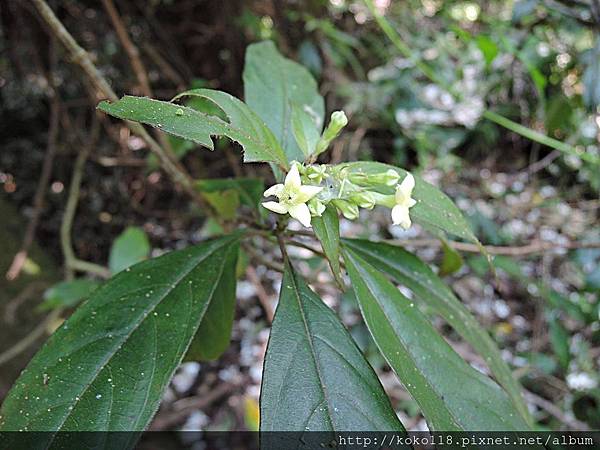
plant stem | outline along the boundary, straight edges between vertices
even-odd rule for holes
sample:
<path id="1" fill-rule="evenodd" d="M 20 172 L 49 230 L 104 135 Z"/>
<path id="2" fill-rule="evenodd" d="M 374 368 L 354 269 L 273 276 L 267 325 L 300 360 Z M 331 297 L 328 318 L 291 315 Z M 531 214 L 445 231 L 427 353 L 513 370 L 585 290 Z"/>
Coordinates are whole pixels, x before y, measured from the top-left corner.
<path id="1" fill-rule="evenodd" d="M 153 97 L 153 93 L 151 87 L 147 71 L 141 59 L 139 50 L 130 38 L 126 28 L 114 4 L 113 0 L 102 0 L 105 9 L 111 21 L 119 39 L 129 58 L 132 69 L 137 79 L 141 91 L 144 96 Z M 168 154 L 172 154 L 172 149 L 166 135 L 155 129 L 155 135 L 162 147 L 166 150 Z"/>
<path id="2" fill-rule="evenodd" d="M 112 0 L 102 0 L 103 5 L 110 19 L 117 34 L 118 38 L 126 52 L 130 60 L 133 71 L 138 81 L 138 82 L 141 91 L 145 96 L 152 97 L 152 92 L 146 69 L 140 57 L 140 54 L 138 49 L 133 43 L 130 38 L 123 22 Z"/>
<path id="3" fill-rule="evenodd" d="M 118 97 L 109 84 L 93 63 L 88 54 L 76 41 L 56 16 L 45 0 L 31 0 L 41 17 L 53 33 L 64 46 L 75 64 L 79 65 L 98 91 L 105 97 L 111 101 L 117 101 Z M 177 184 L 183 187 L 186 192 L 211 215 L 212 209 L 204 199 L 194 188 L 193 180 L 176 159 L 164 149 L 153 139 L 142 125 L 138 123 L 126 121 L 128 128 L 143 139 L 147 144 L 149 148 L 158 158 L 162 167 L 173 180 Z"/>
<path id="4" fill-rule="evenodd" d="M 520 246 L 494 246 L 488 245 L 482 246 L 489 255 L 500 255 L 517 257 L 530 255 L 558 249 L 574 250 L 575 249 L 591 249 L 600 248 L 600 242 L 580 242 L 574 241 L 561 244 L 554 242 L 535 241 L 528 244 Z M 414 247 L 429 247 L 441 245 L 441 241 L 437 239 L 416 239 L 414 240 L 387 240 L 386 242 L 395 245 Z M 481 253 L 481 248 L 474 244 L 447 240 L 446 243 L 452 248 L 458 251 L 473 253 Z"/>
<path id="5" fill-rule="evenodd" d="M 65 278 L 68 280 L 73 278 L 75 269 L 74 264 L 77 259 L 73 249 L 71 235 L 72 227 L 79 198 L 80 190 L 85 164 L 92 148 L 94 147 L 98 138 L 100 128 L 98 119 L 94 115 L 94 120 L 89 138 L 78 154 L 74 166 L 66 205 L 60 229 L 60 239 L 61 247 L 65 263 Z"/>
<path id="6" fill-rule="evenodd" d="M 35 235 L 44 204 L 44 199 L 52 172 L 54 159 L 56 152 L 57 145 L 56 145 L 59 128 L 60 109 L 59 100 L 54 90 L 51 94 L 50 117 L 50 121 L 46 151 L 39 180 L 34 197 L 33 204 L 33 213 L 26 229 L 21 248 L 14 257 L 9 269 L 6 274 L 6 279 L 10 281 L 14 280 L 18 277 L 25 262 L 30 248 L 34 240 Z M 53 77 L 53 68 L 51 67 L 49 76 Z"/>
<path id="7" fill-rule="evenodd" d="M 103 278 L 110 278 L 110 272 L 107 268 L 93 263 L 81 260 L 77 258 L 73 249 L 71 235 L 72 227 L 79 198 L 80 190 L 85 164 L 92 149 L 95 145 L 99 136 L 100 126 L 99 120 L 94 115 L 94 120 L 91 133 L 86 144 L 82 146 L 82 150 L 78 154 L 74 167 L 66 206 L 60 230 L 60 237 L 61 247 L 65 261 L 65 268 L 66 272 L 65 277 L 68 280 L 73 279 L 74 275 L 74 271 L 81 271 L 91 273 L 99 276 Z"/>

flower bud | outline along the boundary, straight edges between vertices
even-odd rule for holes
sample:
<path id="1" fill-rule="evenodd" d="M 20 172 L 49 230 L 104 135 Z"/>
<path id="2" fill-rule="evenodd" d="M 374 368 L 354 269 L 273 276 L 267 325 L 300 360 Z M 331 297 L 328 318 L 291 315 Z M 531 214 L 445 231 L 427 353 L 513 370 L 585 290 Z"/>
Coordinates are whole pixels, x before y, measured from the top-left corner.
<path id="1" fill-rule="evenodd" d="M 358 206 L 349 202 L 345 200 L 341 200 L 333 200 L 333 204 L 339 209 L 346 219 L 350 220 L 356 220 L 359 216 L 359 211 Z"/>
<path id="2" fill-rule="evenodd" d="M 325 211 L 326 207 L 323 202 L 316 198 L 312 198 L 307 204 L 312 217 L 313 216 L 321 217 L 323 213 Z"/>
<path id="3" fill-rule="evenodd" d="M 396 202 L 395 195 L 387 195 L 375 192 L 371 192 L 371 194 L 374 200 L 376 205 L 385 206 L 383 207 L 393 208 L 394 205 L 395 207 Z"/>
<path id="4" fill-rule="evenodd" d="M 343 111 L 336 111 L 332 113 L 330 121 L 316 145 L 315 156 L 318 155 L 327 149 L 329 145 L 339 134 L 343 128 L 347 125 L 348 121 L 347 117 Z"/>
<path id="5" fill-rule="evenodd" d="M 313 182 L 320 184 L 327 175 L 327 165 L 309 165 L 306 169 L 306 176 Z"/>
<path id="6" fill-rule="evenodd" d="M 348 120 L 344 112 L 345 111 L 336 111 L 332 113 L 330 123 L 328 127 L 329 128 L 337 127 L 338 132 L 344 127 L 348 124 Z"/>
<path id="7" fill-rule="evenodd" d="M 389 169 L 384 172 L 366 174 L 364 173 L 349 173 L 349 179 L 354 183 L 365 186 L 379 186 L 383 185 L 388 186 L 394 186 L 399 182 L 400 176 L 394 169 Z"/>
<path id="8" fill-rule="evenodd" d="M 367 209 L 371 209 L 375 206 L 376 202 L 375 196 L 371 192 L 367 191 L 363 191 L 353 195 L 350 197 L 350 201 L 362 208 Z"/>

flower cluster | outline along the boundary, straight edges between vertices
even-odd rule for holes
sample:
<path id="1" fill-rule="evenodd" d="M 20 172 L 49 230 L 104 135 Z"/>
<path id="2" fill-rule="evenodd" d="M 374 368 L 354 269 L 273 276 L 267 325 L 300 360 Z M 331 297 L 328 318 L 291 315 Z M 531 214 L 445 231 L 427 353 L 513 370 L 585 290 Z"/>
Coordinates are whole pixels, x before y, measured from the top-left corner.
<path id="1" fill-rule="evenodd" d="M 352 170 L 346 165 L 334 166 L 313 164 L 305 166 L 294 161 L 283 183 L 274 185 L 264 192 L 265 197 L 275 196 L 279 200 L 262 203 L 264 207 L 279 214 L 288 214 L 307 227 L 311 227 L 311 218 L 322 214 L 328 204 L 335 206 L 347 219 L 353 220 L 359 217 L 359 208 L 371 209 L 378 205 L 390 208 L 393 223 L 407 229 L 412 225 L 409 210 L 417 202 L 411 197 L 415 183 L 414 177 L 408 172 L 401 182 L 399 173 L 392 169 L 367 173 Z"/>

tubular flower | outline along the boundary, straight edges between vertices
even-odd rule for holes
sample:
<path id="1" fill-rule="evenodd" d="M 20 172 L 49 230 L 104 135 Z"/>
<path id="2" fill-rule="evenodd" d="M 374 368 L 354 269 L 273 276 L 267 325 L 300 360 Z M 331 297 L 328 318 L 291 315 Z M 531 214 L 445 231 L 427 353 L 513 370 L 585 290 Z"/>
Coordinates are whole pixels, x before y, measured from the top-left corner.
<path id="1" fill-rule="evenodd" d="M 264 192 L 264 197 L 276 196 L 280 202 L 271 201 L 263 203 L 262 206 L 278 214 L 288 214 L 307 227 L 311 227 L 311 214 L 307 202 L 320 192 L 323 188 L 319 186 L 302 185 L 302 184 L 297 164 L 292 164 L 292 167 L 288 173 L 283 184 L 277 184 L 271 187 Z"/>
<path id="2" fill-rule="evenodd" d="M 416 204 L 415 200 L 411 198 L 412 192 L 415 185 L 414 177 L 409 172 L 402 182 L 396 187 L 395 198 L 395 205 L 392 209 L 391 213 L 393 224 L 398 225 L 405 229 L 411 228 L 411 221 L 409 213 L 409 209 Z"/>

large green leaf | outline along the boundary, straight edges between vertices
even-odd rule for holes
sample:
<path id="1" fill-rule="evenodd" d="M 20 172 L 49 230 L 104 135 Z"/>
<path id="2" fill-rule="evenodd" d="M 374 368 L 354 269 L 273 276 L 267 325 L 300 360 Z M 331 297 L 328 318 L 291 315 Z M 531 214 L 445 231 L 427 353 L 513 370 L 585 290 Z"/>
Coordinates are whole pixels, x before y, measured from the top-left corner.
<path id="1" fill-rule="evenodd" d="M 118 118 L 138 122 L 152 126 L 170 134 L 187 139 L 202 145 L 212 150 L 215 147 L 211 136 L 226 136 L 241 145 L 244 150 L 244 162 L 268 161 L 276 163 L 284 167 L 288 166 L 284 153 L 277 142 L 264 126 L 259 118 L 241 101 L 227 94 L 215 91 L 207 95 L 208 90 L 198 90 L 204 92 L 205 97 L 211 96 L 211 100 L 220 102 L 219 107 L 229 116 L 229 123 L 214 115 L 210 115 L 182 105 L 140 97 L 126 96 L 114 103 L 103 101 L 97 106 L 100 110 Z"/>
<path id="2" fill-rule="evenodd" d="M 111 247 L 109 258 L 109 268 L 113 274 L 117 273 L 147 258 L 150 252 L 150 243 L 144 231 L 138 227 L 128 227 L 116 238 Z"/>
<path id="3" fill-rule="evenodd" d="M 221 277 L 214 290 L 210 304 L 191 343 L 185 358 L 188 361 L 202 361 L 215 360 L 221 356 L 229 346 L 231 338 L 232 328 L 235 313 L 236 275 L 238 252 L 230 252 Z"/>
<path id="4" fill-rule="evenodd" d="M 273 323 L 265 360 L 261 393 L 261 431 L 342 431 L 346 430 L 361 431 L 403 431 L 403 427 L 397 418 L 375 374 L 346 330 L 335 315 L 288 265 L 284 275 L 279 302 Z"/>
<path id="5" fill-rule="evenodd" d="M 0 431 L 18 430 L 43 431 L 128 431 L 143 430 L 157 409 L 162 393 L 182 359 L 194 334 L 214 297 L 215 289 L 223 275 L 230 253 L 238 251 L 238 236 L 229 236 L 140 263 L 114 277 L 97 290 L 50 338 L 25 369 L 6 398 L 0 411 Z M 55 435 L 50 433 L 38 436 L 40 448 L 48 448 Z M 110 439 L 111 435 L 98 434 L 98 439 Z"/>
<path id="6" fill-rule="evenodd" d="M 420 223 L 428 228 L 449 233 L 478 244 L 479 242 L 471 230 L 467 222 L 460 211 L 448 196 L 432 185 L 428 183 L 418 176 L 414 176 L 415 180 L 415 186 L 412 197 L 418 202 L 410 210 L 410 214 L 414 221 Z M 400 168 L 377 162 L 355 162 L 340 165 L 346 167 L 349 172 L 367 175 L 384 172 L 391 169 L 397 172 L 403 179 L 408 172 Z M 394 187 L 382 188 L 389 194 L 393 193 Z"/>
<path id="7" fill-rule="evenodd" d="M 314 119 L 310 114 L 294 104 L 292 104 L 292 124 L 293 134 L 298 145 L 302 151 L 305 158 L 309 156 L 315 152 L 317 144 L 320 138 L 320 133 Z"/>
<path id="8" fill-rule="evenodd" d="M 343 239 L 343 245 L 352 250 L 372 266 L 385 273 L 398 283 L 403 285 L 412 291 L 416 300 L 424 303 L 432 309 L 434 313 L 439 314 L 448 323 L 478 352 L 483 356 L 493 374 L 510 396 L 515 406 L 526 420 L 531 422 L 531 418 L 527 407 L 521 395 L 521 388 L 513 376 L 510 369 L 503 359 L 494 341 L 489 335 L 479 324 L 477 320 L 458 299 L 447 285 L 433 272 L 429 266 L 413 254 L 400 247 L 387 244 L 355 239 Z"/>
<path id="9" fill-rule="evenodd" d="M 340 256 L 340 240 L 339 219 L 337 209 L 332 205 L 327 207 L 321 216 L 313 217 L 312 222 L 313 229 L 322 246 L 324 252 L 328 260 L 336 281 L 340 287 L 344 287 L 339 260 Z"/>
<path id="10" fill-rule="evenodd" d="M 295 62 L 282 56 L 278 51 L 271 40 L 249 45 L 246 52 L 245 65 L 243 73 L 244 87 L 244 98 L 249 107 L 259 115 L 273 132 L 282 146 L 289 161 L 295 160 L 302 161 L 306 156 L 297 144 L 293 131 L 293 109 L 296 108 L 314 118 L 314 126 L 320 135 L 324 119 L 324 101 L 318 92 L 317 83 L 307 69 Z M 303 126 L 309 126 L 308 122 L 304 121 Z"/>
<path id="11" fill-rule="evenodd" d="M 343 252 L 355 295 L 368 328 L 382 354 L 420 406 L 431 430 L 436 431 L 466 430 L 471 431 L 493 431 L 526 430 L 528 427 L 504 390 L 493 381 L 467 364 L 436 331 L 422 313 L 376 268 L 368 263 L 352 250 L 345 248 Z"/>

